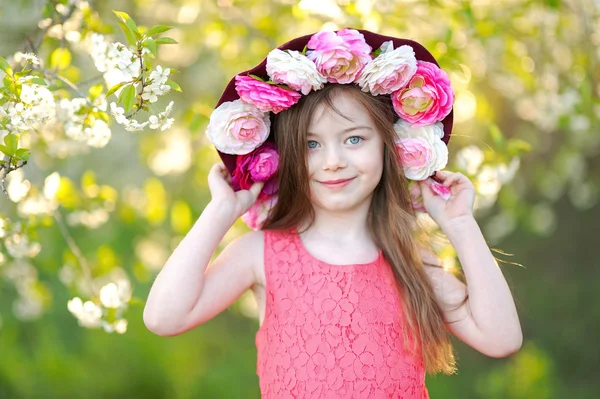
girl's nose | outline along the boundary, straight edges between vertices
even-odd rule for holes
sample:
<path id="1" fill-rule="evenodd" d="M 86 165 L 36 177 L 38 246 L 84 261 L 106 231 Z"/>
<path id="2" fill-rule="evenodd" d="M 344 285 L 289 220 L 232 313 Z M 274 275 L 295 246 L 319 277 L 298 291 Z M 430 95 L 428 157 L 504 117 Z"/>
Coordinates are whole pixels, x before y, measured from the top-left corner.
<path id="1" fill-rule="evenodd" d="M 341 168 L 345 168 L 347 166 L 347 162 L 345 158 L 342 149 L 335 146 L 330 146 L 325 152 L 325 158 L 323 164 L 323 170 L 336 170 Z"/>

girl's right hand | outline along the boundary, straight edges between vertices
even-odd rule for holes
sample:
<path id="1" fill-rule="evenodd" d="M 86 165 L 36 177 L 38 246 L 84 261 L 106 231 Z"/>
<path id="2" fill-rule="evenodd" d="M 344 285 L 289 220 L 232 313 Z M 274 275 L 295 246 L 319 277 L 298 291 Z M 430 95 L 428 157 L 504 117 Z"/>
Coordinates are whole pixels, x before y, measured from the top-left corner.
<path id="1" fill-rule="evenodd" d="M 208 180 L 209 188 L 211 193 L 212 201 L 216 203 L 221 207 L 226 207 L 226 210 L 230 212 L 238 218 L 248 211 L 255 202 L 263 187 L 264 182 L 255 182 L 249 190 L 240 190 L 235 192 L 233 188 L 231 175 L 223 163 L 214 164 L 208 174 Z"/>

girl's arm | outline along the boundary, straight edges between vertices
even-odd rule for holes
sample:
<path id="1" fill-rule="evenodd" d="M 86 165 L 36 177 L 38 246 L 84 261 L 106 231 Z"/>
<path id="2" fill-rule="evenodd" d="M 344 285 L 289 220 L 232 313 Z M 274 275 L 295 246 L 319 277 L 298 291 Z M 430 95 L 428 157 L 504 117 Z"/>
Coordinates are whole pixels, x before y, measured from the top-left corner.
<path id="1" fill-rule="evenodd" d="M 468 310 L 472 321 L 458 322 L 450 326 L 455 335 L 469 337 L 476 335 L 475 329 L 480 335 L 479 340 L 482 346 L 482 352 L 490 352 L 489 356 L 507 356 L 517 351 L 521 346 L 523 338 L 517 310 L 509 287 L 499 267 L 489 249 L 482 233 L 474 217 L 466 217 L 455 220 L 442 229 L 454 247 L 462 266 L 467 281 L 468 299 Z"/>
<path id="2" fill-rule="evenodd" d="M 230 185 L 230 178 L 223 164 L 217 164 L 211 170 L 208 178 L 212 199 L 192 228 L 172 254 L 154 282 L 144 309 L 144 321 L 148 329 L 158 335 L 169 336 L 180 334 L 210 319 L 225 309 L 250 287 L 255 283 L 255 264 L 262 260 L 262 233 L 250 233 L 235 240 L 225 249 L 207 270 L 208 265 L 218 245 L 237 218 L 246 211 L 256 199 L 263 184 L 255 184 L 251 190 L 242 190 L 234 193 Z"/>
<path id="3" fill-rule="evenodd" d="M 424 184 L 422 190 L 428 211 L 440 226 L 452 244 L 457 254 L 467 281 L 466 286 L 450 273 L 438 268 L 426 268 L 432 280 L 438 301 L 444 313 L 448 328 L 455 336 L 484 354 L 494 357 L 505 357 L 519 350 L 522 344 L 523 336 L 515 304 L 509 287 L 489 248 L 481 231 L 472 213 L 472 200 L 475 191 L 470 181 L 460 173 L 438 172 L 438 176 L 443 180 L 444 185 L 451 188 L 452 195 L 448 202 L 434 196 Z"/>

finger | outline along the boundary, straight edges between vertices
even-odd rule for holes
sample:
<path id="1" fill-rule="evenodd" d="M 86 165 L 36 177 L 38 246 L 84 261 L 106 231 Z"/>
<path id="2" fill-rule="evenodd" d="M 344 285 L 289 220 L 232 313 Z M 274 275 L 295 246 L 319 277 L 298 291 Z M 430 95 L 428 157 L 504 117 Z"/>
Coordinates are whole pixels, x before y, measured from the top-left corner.
<path id="1" fill-rule="evenodd" d="M 424 200 L 426 200 L 435 195 L 425 181 L 419 181 L 419 186 L 421 189 L 421 194 Z"/>
<path id="2" fill-rule="evenodd" d="M 258 197 L 264 186 L 264 182 L 256 182 L 250 187 L 250 191 L 252 192 L 254 200 L 256 200 Z"/>
<path id="3" fill-rule="evenodd" d="M 451 184 L 465 182 L 469 181 L 468 180 L 462 173 L 458 172 L 456 172 L 449 178 L 450 182 L 449 180 L 448 184 L 444 184 L 445 186 L 449 186 Z"/>

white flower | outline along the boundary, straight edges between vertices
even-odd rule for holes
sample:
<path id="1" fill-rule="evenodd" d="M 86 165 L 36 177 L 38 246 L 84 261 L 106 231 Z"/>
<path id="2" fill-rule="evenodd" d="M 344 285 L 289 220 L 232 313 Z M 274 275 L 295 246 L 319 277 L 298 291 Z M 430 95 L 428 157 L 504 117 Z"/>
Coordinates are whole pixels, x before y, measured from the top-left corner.
<path id="1" fill-rule="evenodd" d="M 171 127 L 174 121 L 174 118 L 168 118 L 172 110 L 174 102 L 172 100 L 167 106 L 164 112 L 159 113 L 158 116 L 152 115 L 149 118 L 149 127 L 152 129 L 156 129 L 160 128 L 161 131 L 165 131 Z"/>
<path id="2" fill-rule="evenodd" d="M 26 53 L 18 52 L 14 54 L 14 58 L 15 62 L 22 63 L 20 62 L 25 61 L 35 65 L 39 65 L 39 60 L 35 54 L 31 53 Z"/>
<path id="3" fill-rule="evenodd" d="M 266 68 L 268 74 L 272 81 L 288 85 L 292 89 L 300 91 L 306 96 L 312 90 L 320 90 L 327 81 L 327 80 L 322 74 L 318 72 L 315 64 L 305 56 L 298 52 L 293 50 L 285 51 L 278 49 L 274 49 L 268 54 Z"/>
<path id="4" fill-rule="evenodd" d="M 111 113 L 117 123 L 122 124 L 122 125 L 127 123 L 127 119 L 125 116 L 124 111 L 125 113 L 124 108 L 120 107 L 118 107 L 116 103 L 113 101 L 110 105 Z"/>
<path id="5" fill-rule="evenodd" d="M 78 319 L 81 326 L 93 328 L 101 326 L 102 310 L 98 305 L 90 301 L 86 301 L 84 304 L 78 296 L 68 301 L 68 310 Z"/>
<path id="6" fill-rule="evenodd" d="M 163 116 L 169 116 L 172 110 L 174 103 L 174 101 L 170 101 L 170 102 L 167 106 L 163 114 L 165 115 Z"/>
<path id="7" fill-rule="evenodd" d="M 404 171 L 407 178 L 413 180 L 423 180 L 430 176 L 435 172 L 444 168 L 448 161 L 448 150 L 446 145 L 442 140 L 444 134 L 443 125 L 439 122 L 431 125 L 417 126 L 400 119 L 393 125 L 398 137 L 397 146 L 410 145 L 408 152 L 412 152 L 411 157 L 415 159 L 415 163 L 408 162 L 404 162 Z M 414 151 L 420 152 L 414 155 Z M 421 158 L 417 160 L 417 155 Z"/>
<path id="8" fill-rule="evenodd" d="M 270 122 L 269 113 L 263 113 L 256 106 L 244 103 L 240 100 L 236 100 L 231 102 L 225 102 L 213 111 L 210 117 L 209 123 L 206 129 L 206 135 L 208 139 L 219 151 L 229 154 L 247 154 L 262 144 L 268 137 L 270 130 Z"/>
<path id="9" fill-rule="evenodd" d="M 111 136 L 111 131 L 106 122 L 100 119 L 96 119 L 91 127 L 85 128 L 84 132 L 85 132 L 88 146 L 89 145 L 96 148 L 101 148 L 105 147 L 110 140 Z"/>
<path id="10" fill-rule="evenodd" d="M 127 281 L 123 281 L 118 281 L 118 285 L 113 282 L 107 284 L 103 286 L 100 290 L 100 300 L 103 306 L 107 308 L 117 308 L 122 307 L 126 305 L 130 298 L 130 288 Z M 128 284 L 123 284 L 125 282 Z"/>
<path id="11" fill-rule="evenodd" d="M 382 51 L 379 56 L 367 63 L 356 82 L 361 87 L 364 92 L 369 92 L 373 95 L 390 94 L 406 85 L 417 69 L 417 63 L 413 48 L 407 45 L 400 46 L 394 50 L 391 41 L 384 43 L 381 47 Z"/>
<path id="12" fill-rule="evenodd" d="M 15 259 L 29 257 L 31 258 L 35 257 L 41 249 L 41 245 L 37 242 L 30 242 L 28 236 L 15 233 L 6 238 L 4 242 L 7 252 Z"/>
<path id="13" fill-rule="evenodd" d="M 163 123 L 160 128 L 161 131 L 164 131 L 170 128 L 172 125 L 174 121 L 174 118 L 167 118 Z"/>
<path id="14" fill-rule="evenodd" d="M 140 123 L 136 120 L 128 120 L 128 124 L 125 125 L 125 129 L 128 131 L 140 131 L 144 129 L 149 123 L 148 121 L 141 123 Z"/>
<path id="15" fill-rule="evenodd" d="M 149 127 L 152 129 L 157 129 L 159 126 L 160 125 L 158 116 L 152 115 L 149 118 Z"/>
<path id="16" fill-rule="evenodd" d="M 157 65 L 156 69 L 150 73 L 149 79 L 153 81 L 153 84 L 157 85 L 161 85 L 163 84 L 167 81 L 170 74 L 170 70 L 171 69 L 167 68 L 163 71 L 162 67 L 159 65 Z"/>
<path id="17" fill-rule="evenodd" d="M 146 86 L 143 91 L 142 98 L 145 100 L 150 101 L 150 103 L 154 103 L 158 100 L 159 90 L 159 89 L 152 85 L 148 86 Z"/>

